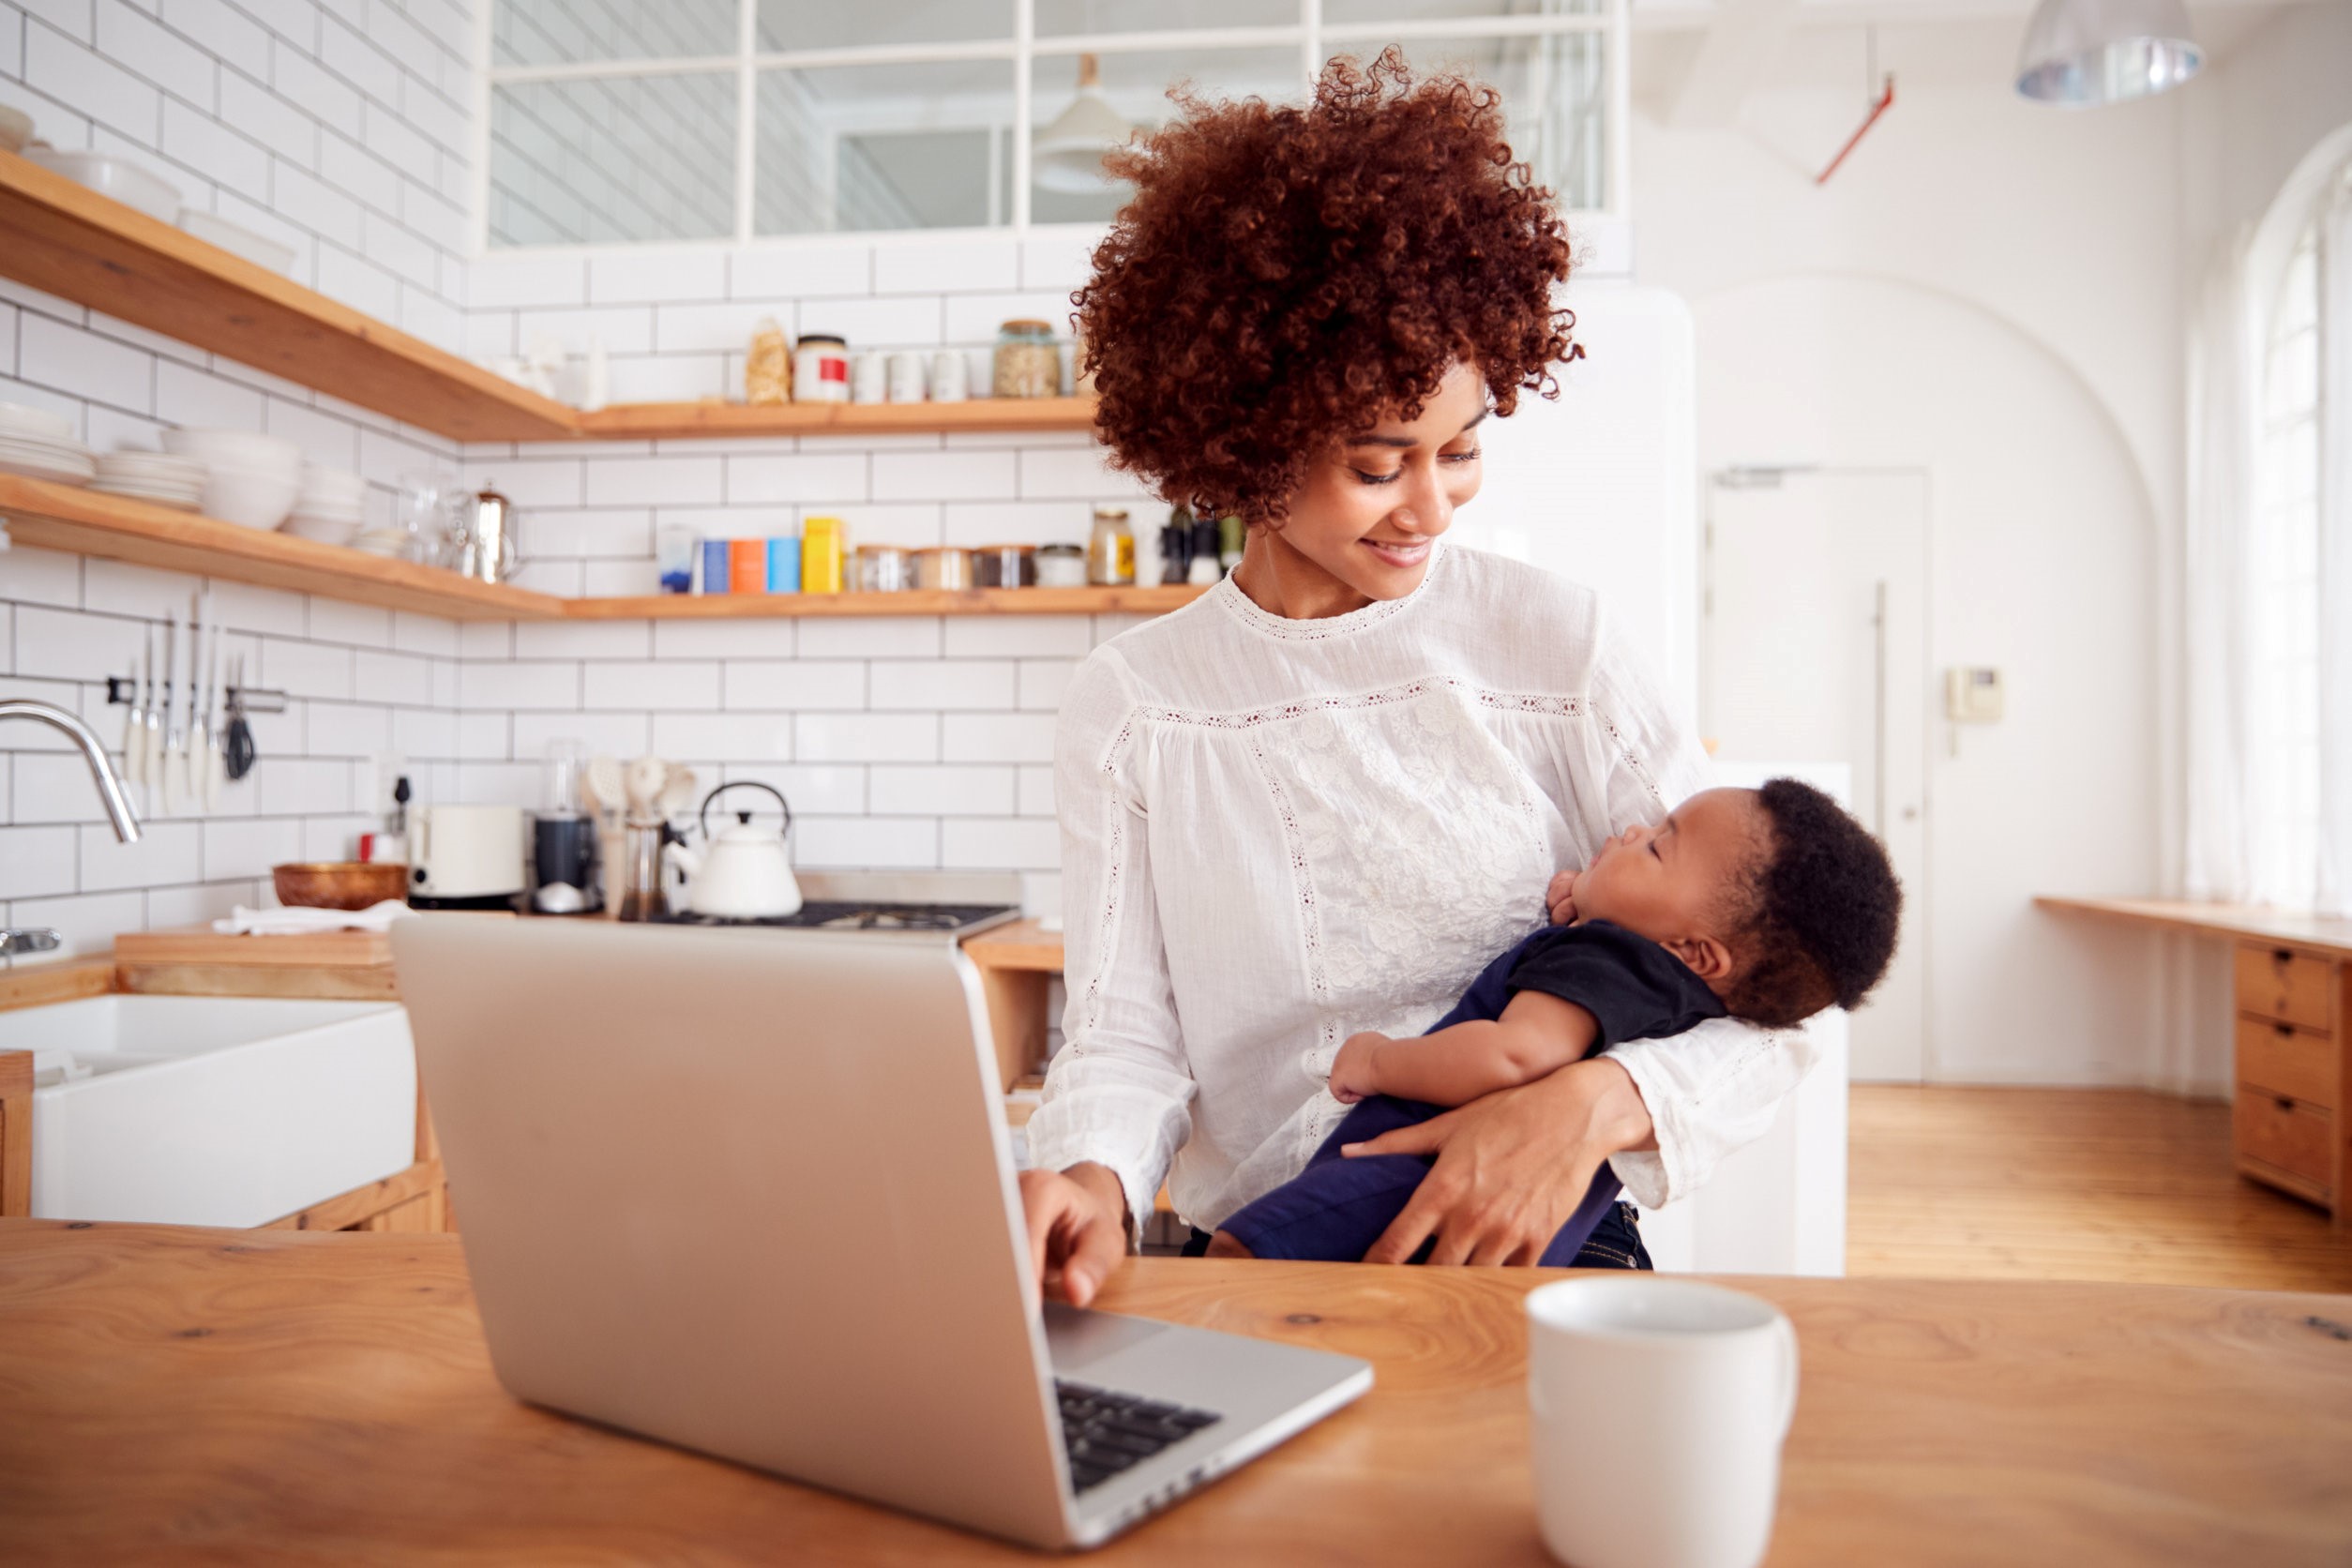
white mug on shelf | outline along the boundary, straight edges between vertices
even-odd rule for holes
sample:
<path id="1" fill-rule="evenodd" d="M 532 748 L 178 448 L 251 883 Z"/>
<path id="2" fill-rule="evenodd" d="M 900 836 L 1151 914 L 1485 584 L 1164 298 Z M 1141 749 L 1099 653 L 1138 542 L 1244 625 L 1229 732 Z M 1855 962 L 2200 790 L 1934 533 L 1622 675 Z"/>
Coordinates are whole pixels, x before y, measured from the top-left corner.
<path id="1" fill-rule="evenodd" d="M 925 357 L 920 352 L 899 351 L 889 354 L 887 371 L 887 400 L 896 403 L 914 403 L 926 400 L 927 377 Z"/>
<path id="2" fill-rule="evenodd" d="M 960 350 L 943 349 L 931 355 L 930 397 L 933 401 L 953 402 L 965 400 L 969 398 L 970 369 L 964 354 Z"/>
<path id="3" fill-rule="evenodd" d="M 1635 1275 L 1547 1284 L 1527 1295 L 1532 1468 L 1541 1533 L 1553 1556 L 1578 1568 L 1755 1568 L 1769 1547 L 1778 1492 L 1781 1448 L 1794 1412 L 1798 1380 L 1798 1340 L 1787 1316 L 1758 1298 L 1696 1281 Z"/>
<path id="4" fill-rule="evenodd" d="M 878 404 L 885 400 L 888 379 L 887 360 L 881 353 L 868 352 L 853 355 L 851 365 L 851 401 L 857 404 Z"/>

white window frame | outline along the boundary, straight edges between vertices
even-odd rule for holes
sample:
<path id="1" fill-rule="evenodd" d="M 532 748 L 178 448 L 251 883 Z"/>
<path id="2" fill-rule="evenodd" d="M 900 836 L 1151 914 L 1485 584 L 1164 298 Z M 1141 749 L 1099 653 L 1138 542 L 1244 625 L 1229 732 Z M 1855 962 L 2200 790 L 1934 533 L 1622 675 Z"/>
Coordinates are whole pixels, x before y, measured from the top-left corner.
<path id="1" fill-rule="evenodd" d="M 502 66 L 492 62 L 495 0 L 482 0 L 476 10 L 471 246 L 473 255 L 548 255 L 696 244 L 787 246 L 857 237 L 949 239 L 1095 230 L 1100 222 L 1035 223 L 1031 215 L 1032 84 L 1035 62 L 1089 53 L 1112 54 L 1198 48 L 1297 48 L 1304 84 L 1312 83 L 1330 55 L 1347 49 L 1367 53 L 1387 43 L 1439 39 L 1450 42 L 1583 34 L 1602 37 L 1606 83 L 1599 119 L 1606 143 L 1606 206 L 1565 213 L 1571 222 L 1624 219 L 1630 172 L 1630 85 L 1626 0 L 1605 0 L 1600 11 L 1428 19 L 1382 23 L 1326 23 L 1320 0 L 1297 0 L 1299 21 L 1278 25 L 1062 35 L 1039 39 L 1034 33 L 1034 0 L 1014 0 L 1014 35 L 1008 38 L 779 52 L 757 49 L 757 0 L 738 0 L 737 49 L 727 55 Z M 827 232 L 767 236 L 755 232 L 757 82 L 764 70 L 1002 59 L 1014 64 L 1011 222 L 984 228 Z M 490 113 L 496 87 L 521 83 L 727 72 L 737 79 L 734 228 L 731 236 L 681 236 L 645 241 L 489 247 Z"/>

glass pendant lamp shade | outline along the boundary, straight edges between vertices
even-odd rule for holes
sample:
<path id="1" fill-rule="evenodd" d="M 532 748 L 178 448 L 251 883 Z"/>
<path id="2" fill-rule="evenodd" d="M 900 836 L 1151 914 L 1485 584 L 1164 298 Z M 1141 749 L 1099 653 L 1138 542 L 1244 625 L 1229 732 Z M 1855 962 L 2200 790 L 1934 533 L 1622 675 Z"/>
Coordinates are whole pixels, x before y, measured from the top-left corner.
<path id="1" fill-rule="evenodd" d="M 2202 51 L 2194 38 L 2184 0 L 2042 0 L 2030 22 L 2020 53 L 2016 84 L 2021 97 L 2065 107 L 2092 107 L 2152 96 L 2186 83 L 2202 66 Z"/>
<path id="2" fill-rule="evenodd" d="M 1098 56 L 1090 53 L 1079 56 L 1078 92 L 1068 107 L 1038 135 L 1031 153 L 1035 184 L 1048 191 L 1079 195 L 1103 189 L 1108 178 L 1101 164 L 1105 156 L 1129 140 L 1134 128 L 1110 105 L 1100 90 Z"/>

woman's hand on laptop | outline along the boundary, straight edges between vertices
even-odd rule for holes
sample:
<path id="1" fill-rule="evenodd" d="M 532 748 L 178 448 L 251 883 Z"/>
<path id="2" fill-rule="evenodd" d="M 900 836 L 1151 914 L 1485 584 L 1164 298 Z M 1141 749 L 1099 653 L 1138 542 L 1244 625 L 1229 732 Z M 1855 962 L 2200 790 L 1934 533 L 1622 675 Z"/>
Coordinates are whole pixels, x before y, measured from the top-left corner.
<path id="1" fill-rule="evenodd" d="M 1063 1171 L 1031 1170 L 1018 1174 L 1033 1271 L 1045 1293 L 1081 1307 L 1089 1304 L 1112 1269 L 1127 1255 L 1127 1219 L 1124 1194 L 1115 1173 L 1095 1162 L 1082 1162 Z"/>

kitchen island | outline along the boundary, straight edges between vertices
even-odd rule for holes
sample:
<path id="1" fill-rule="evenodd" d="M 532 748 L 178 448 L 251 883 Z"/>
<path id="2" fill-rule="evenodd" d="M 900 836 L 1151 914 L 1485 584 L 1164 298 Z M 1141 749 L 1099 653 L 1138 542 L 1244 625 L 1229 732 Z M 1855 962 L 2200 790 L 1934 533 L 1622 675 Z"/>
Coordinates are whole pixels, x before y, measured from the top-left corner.
<path id="1" fill-rule="evenodd" d="M 10 1563 L 296 1560 L 923 1563 L 1036 1560 L 1036 1555 L 516 1404 L 493 1380 L 456 1236 L 233 1231 L 6 1220 L 0 1235 L 0 1560 Z M 2352 1556 L 2352 1297 L 2074 1284 L 1755 1279 L 1737 1282 L 1788 1311 L 1803 1343 L 1802 1380 L 1772 1563 L 2341 1563 Z M 1366 1398 L 1104 1549 L 1102 1562 L 1542 1563 L 1528 1476 L 1521 1294 L 1558 1273 L 1139 1259 L 1111 1279 L 1103 1305 L 1365 1356 L 1380 1380 Z"/>

